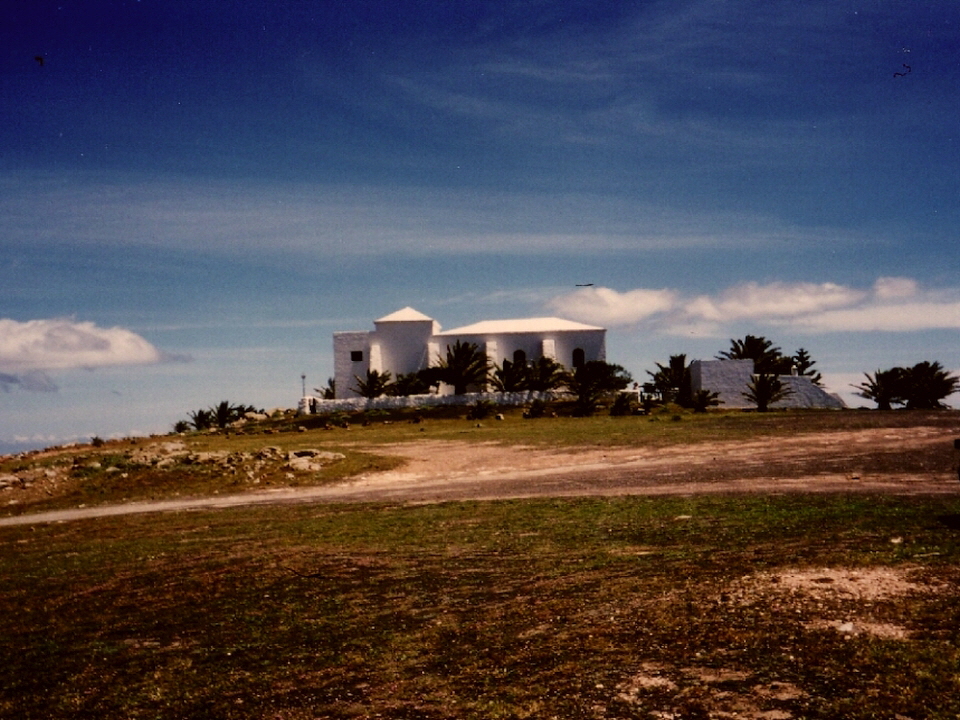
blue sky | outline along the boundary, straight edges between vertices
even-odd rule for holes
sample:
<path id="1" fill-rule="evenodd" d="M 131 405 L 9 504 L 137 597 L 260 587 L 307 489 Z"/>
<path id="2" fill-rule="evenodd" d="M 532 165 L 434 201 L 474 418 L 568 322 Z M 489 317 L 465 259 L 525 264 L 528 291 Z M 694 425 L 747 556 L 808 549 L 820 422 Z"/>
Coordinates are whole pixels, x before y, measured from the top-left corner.
<path id="1" fill-rule="evenodd" d="M 0 449 L 167 430 L 189 411 L 224 399 L 267 407 L 296 405 L 303 373 L 312 388 L 332 374 L 332 332 L 371 329 L 372 320 L 409 304 L 449 327 L 489 319 L 555 314 L 608 327 L 608 357 L 640 378 L 673 353 L 709 359 L 747 333 L 766 335 L 785 351 L 808 348 L 830 388 L 847 396 L 865 372 L 930 359 L 960 370 L 960 6 L 939 2 L 728 2 L 716 0 L 655 2 L 306 2 L 174 0 L 37 1 L 3 9 L 0 37 Z"/>

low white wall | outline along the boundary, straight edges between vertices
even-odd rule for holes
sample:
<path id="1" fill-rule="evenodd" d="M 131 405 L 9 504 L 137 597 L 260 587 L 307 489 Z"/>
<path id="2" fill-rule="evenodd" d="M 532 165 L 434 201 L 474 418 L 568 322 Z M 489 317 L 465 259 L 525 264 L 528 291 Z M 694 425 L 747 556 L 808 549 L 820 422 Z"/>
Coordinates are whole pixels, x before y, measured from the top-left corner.
<path id="1" fill-rule="evenodd" d="M 438 406 L 472 405 L 481 400 L 497 405 L 516 406 L 530 403 L 537 399 L 545 401 L 566 397 L 565 393 L 536 391 L 508 393 L 469 393 L 462 395 L 439 395 L 431 394 L 394 397 L 390 396 L 382 396 L 374 399 L 360 398 L 350 398 L 330 400 L 308 396 L 301 398 L 298 404 L 298 415 L 320 414 L 377 409 L 390 409 Z M 315 411 L 310 410 L 315 406 Z"/>

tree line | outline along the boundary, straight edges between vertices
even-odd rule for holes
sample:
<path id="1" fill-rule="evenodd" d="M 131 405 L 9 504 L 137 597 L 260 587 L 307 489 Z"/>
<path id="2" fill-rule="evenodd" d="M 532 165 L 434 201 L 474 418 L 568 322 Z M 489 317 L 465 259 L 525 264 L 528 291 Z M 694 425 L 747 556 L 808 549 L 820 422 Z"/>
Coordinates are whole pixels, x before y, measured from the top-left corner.
<path id="1" fill-rule="evenodd" d="M 354 376 L 353 390 L 363 397 L 372 398 L 383 396 L 405 396 L 429 393 L 442 383 L 452 386 L 455 394 L 462 395 L 471 390 L 505 392 L 547 391 L 565 389 L 578 396 L 575 412 L 582 415 L 592 414 L 604 395 L 627 388 L 633 381 L 632 376 L 622 366 L 599 361 L 587 361 L 570 372 L 553 358 L 543 357 L 531 363 L 505 361 L 501 364 L 491 363 L 486 354 L 477 344 L 458 340 L 455 344 L 447 346 L 445 355 L 439 358 L 437 365 L 410 374 L 400 374 L 395 379 L 389 371 L 368 370 L 365 376 Z M 336 393 L 333 379 L 323 391 L 324 397 L 333 397 Z"/>
<path id="2" fill-rule="evenodd" d="M 891 410 L 895 405 L 911 409 L 941 409 L 947 407 L 942 400 L 960 389 L 960 378 L 947 372 L 939 362 L 923 361 L 909 368 L 899 367 L 877 371 L 872 375 L 865 373 L 866 382 L 853 386 L 857 395 L 876 403 L 879 410 Z M 786 397 L 792 392 L 778 377 L 793 374 L 809 378 L 813 384 L 822 387 L 822 376 L 814 367 L 815 363 L 807 349 L 801 348 L 789 356 L 764 336 L 747 335 L 742 339 L 731 339 L 729 349 L 718 354 L 715 359 L 750 360 L 754 361 L 754 372 L 743 396 L 764 412 L 774 403 Z M 685 354 L 671 356 L 666 364 L 656 363 L 657 371 L 647 371 L 652 381 L 645 386 L 660 402 L 674 402 L 680 406 L 700 411 L 719 403 L 717 394 L 704 390 L 693 394 L 689 368 Z"/>
<path id="3" fill-rule="evenodd" d="M 452 386 L 455 394 L 464 394 L 470 390 L 508 392 L 567 390 L 577 396 L 576 414 L 592 414 L 603 398 L 629 387 L 634 379 L 622 366 L 601 361 L 589 361 L 570 371 L 553 359 L 544 357 L 529 363 L 515 363 L 505 359 L 502 364 L 491 363 L 478 344 L 458 341 L 446 349 L 436 366 L 394 378 L 389 371 L 368 371 L 364 377 L 356 376 L 353 388 L 361 397 L 404 396 L 428 393 L 442 382 Z M 714 356 L 720 360 L 753 360 L 754 372 L 742 395 L 762 413 L 793 392 L 780 378 L 786 374 L 807 377 L 815 385 L 822 388 L 822 377 L 809 351 L 802 347 L 789 355 L 764 336 L 748 335 L 741 339 L 731 339 L 729 348 Z M 960 388 L 960 378 L 950 374 L 937 362 L 924 361 L 908 368 L 897 367 L 865 375 L 867 381 L 854 387 L 860 397 L 876 402 L 879 410 L 902 406 L 908 409 L 936 409 L 946 407 L 942 401 Z M 666 364 L 656 363 L 656 370 L 647 371 L 651 381 L 644 384 L 641 398 L 647 406 L 672 403 L 699 413 L 720 404 L 718 393 L 703 389 L 693 393 L 689 367 L 684 354 L 671 355 Z M 331 399 L 336 394 L 332 378 L 322 393 Z M 614 413 L 628 413 L 621 400 L 614 407 Z"/>
<path id="4" fill-rule="evenodd" d="M 190 430 L 204 430 L 216 427 L 222 429 L 242 418 L 248 413 L 263 413 L 262 409 L 258 410 L 252 405 L 235 404 L 225 400 L 213 406 L 188 412 L 188 420 L 177 421 L 174 426 L 175 432 L 186 432 Z"/>
<path id="5" fill-rule="evenodd" d="M 787 355 L 771 341 L 762 336 L 747 335 L 742 339 L 731 339 L 729 350 L 721 351 L 715 358 L 721 360 L 753 360 L 754 370 L 743 396 L 763 413 L 772 405 L 793 393 L 781 380 L 780 376 L 794 374 L 807 377 L 815 385 L 822 388 L 822 375 L 814 368 L 815 362 L 808 351 L 801 347 L 793 355 Z M 652 380 L 644 388 L 660 403 L 672 402 L 696 412 L 704 412 L 710 407 L 720 404 L 718 393 L 703 389 L 693 394 L 690 370 L 685 354 L 671 355 L 667 364 L 656 363 L 657 371 L 647 371 Z"/>
<path id="6" fill-rule="evenodd" d="M 950 374 L 937 362 L 924 361 L 909 367 L 894 367 L 887 370 L 878 370 L 872 375 L 865 373 L 865 382 L 855 386 L 858 395 L 875 402 L 879 410 L 891 410 L 895 405 L 910 409 L 940 409 L 946 407 L 942 401 L 948 396 L 960 389 L 960 378 Z"/>

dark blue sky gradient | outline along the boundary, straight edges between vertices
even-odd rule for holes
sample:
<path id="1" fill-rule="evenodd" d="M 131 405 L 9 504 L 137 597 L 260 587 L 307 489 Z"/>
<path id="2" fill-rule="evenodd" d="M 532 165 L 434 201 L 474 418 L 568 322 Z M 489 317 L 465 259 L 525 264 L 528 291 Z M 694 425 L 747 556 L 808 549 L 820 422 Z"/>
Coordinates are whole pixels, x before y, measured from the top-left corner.
<path id="1" fill-rule="evenodd" d="M 803 345 L 835 363 L 820 370 L 842 383 L 913 353 L 916 338 L 937 349 L 953 347 L 960 317 L 960 5 L 940 2 L 762 1 L 693 0 L 665 2 L 212 2 L 205 0 L 19 2 L 0 11 L 0 314 L 18 322 L 62 317 L 131 329 L 169 353 L 194 362 L 141 368 L 140 406 L 163 395 L 173 415 L 221 398 L 196 398 L 206 391 L 259 405 L 288 404 L 289 377 L 328 374 L 330 331 L 368 328 L 370 320 L 410 304 L 450 327 L 486 318 L 566 313 L 610 326 L 610 357 L 640 375 L 673 352 L 712 357 L 737 333 L 768 334 L 782 346 Z M 0 443 L 56 425 L 33 394 L 8 386 L 0 399 L 19 419 L 0 423 Z M 674 308 L 662 317 L 638 306 L 631 289 L 671 290 Z M 63 375 L 58 385 L 94 392 L 119 370 Z M 100 417 L 121 416 L 100 435 L 166 422 L 106 407 Z M 851 318 L 824 317 L 834 285 L 843 289 Z M 791 295 L 813 315 L 787 317 L 775 297 Z M 6 358 L 0 337 L 0 374 L 16 375 L 17 359 Z M 614 295 L 569 295 L 585 281 Z M 920 358 L 960 368 L 960 354 Z M 904 317 L 895 331 L 876 318 Z M 729 300 L 753 282 L 761 291 Z"/>

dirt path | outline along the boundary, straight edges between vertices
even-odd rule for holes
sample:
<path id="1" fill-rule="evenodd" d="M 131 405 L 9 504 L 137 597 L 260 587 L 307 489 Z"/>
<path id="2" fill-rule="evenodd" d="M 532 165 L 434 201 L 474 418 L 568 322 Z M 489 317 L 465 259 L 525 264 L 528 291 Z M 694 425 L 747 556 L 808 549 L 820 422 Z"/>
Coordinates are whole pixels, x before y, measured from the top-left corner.
<path id="1" fill-rule="evenodd" d="M 661 448 L 596 448 L 552 449 L 427 440 L 377 448 L 377 452 L 402 456 L 408 463 L 400 470 L 363 476 L 332 486 L 279 489 L 263 492 L 69 509 L 0 519 L 0 526 L 31 524 L 127 514 L 221 508 L 264 503 L 345 502 L 435 502 L 474 499 L 497 499 L 542 497 L 814 492 L 861 492 L 960 495 L 957 468 L 958 453 L 952 448 L 956 430 L 922 426 L 814 433 L 746 441 L 678 445 Z"/>

